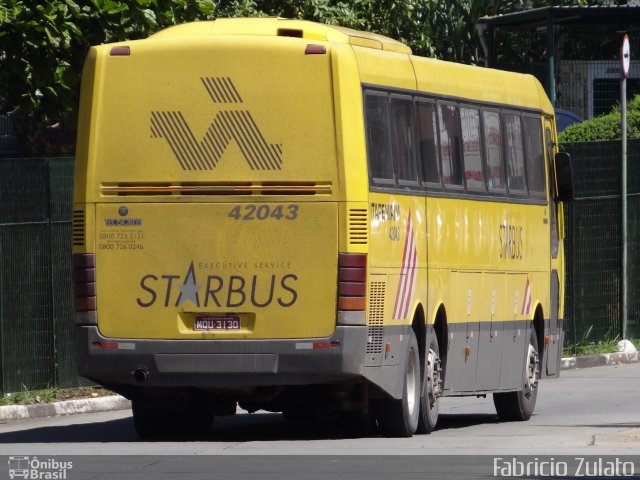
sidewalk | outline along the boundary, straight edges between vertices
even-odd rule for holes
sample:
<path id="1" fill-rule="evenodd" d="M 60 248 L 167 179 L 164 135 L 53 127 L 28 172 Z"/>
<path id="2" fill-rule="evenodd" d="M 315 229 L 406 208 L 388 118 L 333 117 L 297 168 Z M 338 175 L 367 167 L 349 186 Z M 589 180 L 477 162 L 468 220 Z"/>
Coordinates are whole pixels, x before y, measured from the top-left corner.
<path id="1" fill-rule="evenodd" d="M 93 398 L 86 398 L 74 400 L 69 400 L 45 404 L 0 406 L 0 424 L 17 420 L 76 414 L 101 412 L 131 409 L 130 401 L 118 395 Z M 607 366 L 639 362 L 639 351 L 630 353 L 612 353 L 562 358 L 562 370 Z"/>

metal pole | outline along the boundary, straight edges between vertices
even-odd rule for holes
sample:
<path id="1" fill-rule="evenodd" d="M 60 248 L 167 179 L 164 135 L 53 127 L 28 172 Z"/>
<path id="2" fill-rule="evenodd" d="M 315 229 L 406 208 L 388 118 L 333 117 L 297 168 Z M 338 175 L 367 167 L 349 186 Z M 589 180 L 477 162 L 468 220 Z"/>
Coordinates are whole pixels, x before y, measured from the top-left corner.
<path id="1" fill-rule="evenodd" d="M 622 335 L 623 339 L 627 339 L 628 307 L 628 289 L 627 266 L 628 257 L 627 254 L 627 194 L 627 111 L 626 88 L 626 76 L 623 72 L 621 80 L 621 145 L 621 178 L 622 232 L 622 270 L 621 274 L 622 278 L 622 296 L 621 300 L 622 306 Z"/>
<path id="2" fill-rule="evenodd" d="M 555 79 L 556 71 L 556 53 L 555 30 L 555 17 L 553 8 L 550 8 L 547 19 L 547 65 L 548 75 L 547 79 L 548 95 L 552 105 L 555 109 L 556 105 L 556 83 Z"/>

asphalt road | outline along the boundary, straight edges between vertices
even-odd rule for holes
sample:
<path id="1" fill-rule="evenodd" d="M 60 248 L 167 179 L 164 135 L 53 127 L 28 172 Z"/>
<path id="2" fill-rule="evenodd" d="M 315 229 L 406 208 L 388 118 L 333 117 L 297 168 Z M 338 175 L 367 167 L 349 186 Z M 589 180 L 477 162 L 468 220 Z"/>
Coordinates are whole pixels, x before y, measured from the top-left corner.
<path id="1" fill-rule="evenodd" d="M 268 465 L 273 461 L 274 479 L 287 475 L 277 457 L 255 460 L 254 455 L 327 455 L 331 460 L 317 462 L 354 473 L 373 465 L 382 478 L 389 478 L 387 469 L 397 465 L 394 455 L 440 456 L 444 455 L 491 456 L 521 455 L 558 457 L 562 455 L 578 456 L 595 455 L 634 456 L 640 470 L 640 363 L 634 364 L 563 371 L 560 379 L 541 381 L 535 415 L 527 422 L 499 423 L 491 398 L 443 398 L 438 428 L 434 433 L 406 439 L 392 439 L 379 436 L 370 437 L 345 433 L 339 422 L 327 421 L 303 428 L 287 424 L 279 414 L 259 413 L 217 418 L 211 433 L 203 442 L 143 442 L 138 440 L 134 430 L 130 411 L 123 411 L 11 422 L 0 425 L 0 455 L 112 455 L 164 455 L 164 465 L 181 465 L 182 472 L 198 470 L 198 460 L 171 460 L 183 455 L 216 455 L 225 457 L 230 472 L 235 472 L 233 465 L 241 465 L 244 470 L 261 473 L 260 479 L 270 478 Z M 456 478 L 480 478 L 476 470 L 464 468 L 454 457 L 448 457 L 457 471 Z M 140 459 L 123 461 L 120 456 L 117 464 L 134 466 L 155 464 Z M 431 466 L 417 465 L 406 474 L 414 475 L 431 470 Z M 305 460 L 285 462 L 289 468 L 305 468 Z M 489 464 L 491 459 L 478 456 L 480 464 Z M 367 456 L 340 460 L 343 455 Z M 234 475 L 216 478 L 250 478 Z M 207 468 L 203 467 L 202 478 L 206 478 Z M 156 472 L 151 478 L 164 478 Z M 106 467 L 115 464 L 105 459 Z M 85 478 L 115 478 L 93 476 Z M 467 459 L 462 464 L 473 462 Z"/>

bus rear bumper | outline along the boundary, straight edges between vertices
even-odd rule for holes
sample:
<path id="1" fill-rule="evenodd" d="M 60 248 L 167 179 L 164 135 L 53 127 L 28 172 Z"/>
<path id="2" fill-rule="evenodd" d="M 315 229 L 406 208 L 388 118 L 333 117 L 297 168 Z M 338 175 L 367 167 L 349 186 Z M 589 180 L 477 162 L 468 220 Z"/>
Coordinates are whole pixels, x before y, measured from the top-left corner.
<path id="1" fill-rule="evenodd" d="M 225 388 L 231 389 L 258 386 L 297 385 L 318 384 L 363 377 L 364 354 L 368 339 L 367 326 L 338 326 L 331 337 L 321 338 L 270 340 L 152 340 L 104 338 L 95 326 L 77 326 L 76 335 L 80 375 L 108 386 Z"/>

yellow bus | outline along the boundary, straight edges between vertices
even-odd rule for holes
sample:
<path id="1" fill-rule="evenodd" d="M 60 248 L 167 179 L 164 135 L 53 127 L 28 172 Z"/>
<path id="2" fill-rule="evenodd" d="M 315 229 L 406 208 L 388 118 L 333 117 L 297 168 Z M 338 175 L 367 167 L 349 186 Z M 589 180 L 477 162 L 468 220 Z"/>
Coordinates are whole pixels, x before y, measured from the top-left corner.
<path id="1" fill-rule="evenodd" d="M 540 377 L 558 377 L 563 337 L 563 202 L 571 198 L 570 159 L 557 151 L 553 108 L 534 77 L 416 57 L 407 46 L 383 36 L 304 21 L 265 18 L 226 19 L 175 26 L 145 39 L 92 47 L 83 70 L 74 193 L 73 258 L 79 373 L 131 399 L 136 429 L 141 438 L 206 434 L 215 416 L 262 410 L 281 412 L 289 420 L 352 412 L 369 416 L 385 435 L 400 436 L 431 432 L 436 426 L 440 397 L 492 394 L 501 420 L 527 420 L 534 410 Z"/>

